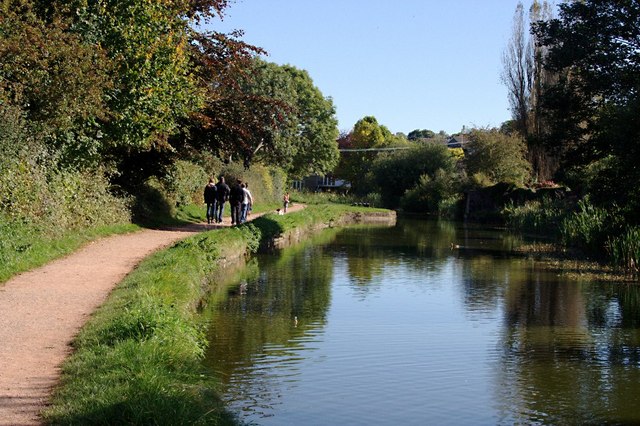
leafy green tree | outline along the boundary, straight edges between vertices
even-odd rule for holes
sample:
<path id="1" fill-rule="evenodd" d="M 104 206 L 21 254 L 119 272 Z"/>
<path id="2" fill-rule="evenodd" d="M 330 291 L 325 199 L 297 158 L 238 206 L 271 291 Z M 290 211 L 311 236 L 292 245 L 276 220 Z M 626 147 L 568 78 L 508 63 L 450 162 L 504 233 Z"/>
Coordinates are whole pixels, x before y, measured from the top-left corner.
<path id="1" fill-rule="evenodd" d="M 246 44 L 234 37 L 212 37 L 203 36 L 198 38 L 198 47 L 193 56 L 199 79 L 205 88 L 205 106 L 190 117 L 185 124 L 185 137 L 187 148 L 209 151 L 226 160 L 243 160 L 247 167 L 255 155 L 270 160 L 277 158 L 280 153 L 290 154 L 277 136 L 290 124 L 292 108 L 289 102 L 275 97 L 269 93 L 263 94 L 254 88 L 261 75 L 270 75 L 272 68 L 260 68 L 253 57 L 262 50 Z M 276 93 L 290 93 L 292 89 L 289 79 L 280 74 L 280 81 L 270 77 L 274 87 L 272 91 Z M 235 58 L 231 62 L 227 58 Z"/>
<path id="2" fill-rule="evenodd" d="M 83 0 L 70 7 L 68 3 L 59 7 L 77 15 L 71 29 L 83 35 L 87 40 L 96 41 L 106 50 L 115 67 L 114 86 L 108 95 L 108 104 L 114 117 L 104 126 L 112 143 L 146 150 L 154 144 L 165 144 L 169 135 L 176 133 L 179 121 L 200 106 L 199 90 L 190 64 L 190 21 L 184 15 L 190 10 L 184 1 L 173 2 L 163 1 L 158 2 L 106 0 L 93 1 Z"/>
<path id="3" fill-rule="evenodd" d="M 428 174 L 422 175 L 415 186 L 407 190 L 400 200 L 400 205 L 405 211 L 421 213 L 443 214 L 454 216 L 456 211 L 449 211 L 449 204 L 455 205 L 460 198 L 461 178 L 455 171 L 439 168 L 432 175 Z"/>
<path id="4" fill-rule="evenodd" d="M 456 161 L 446 146 L 442 144 L 429 142 L 414 147 L 410 149 L 397 151 L 381 156 L 373 163 L 372 172 L 379 191 L 382 197 L 383 203 L 387 208 L 396 208 L 400 205 L 400 201 L 406 191 L 412 189 L 423 179 L 434 179 L 439 170 L 452 181 L 456 180 Z"/>
<path id="5" fill-rule="evenodd" d="M 96 121 L 105 119 L 108 114 L 104 100 L 104 93 L 112 87 L 110 76 L 111 67 L 100 46 L 85 44 L 78 35 L 67 32 L 65 22 L 58 20 L 47 22 L 40 18 L 29 0 L 1 0 L 2 17 L 0 24 L 0 110 L 4 113 L 12 110 L 21 116 L 28 136 L 21 143 L 25 143 L 30 139 L 47 145 L 51 151 L 57 151 L 59 155 L 58 162 L 79 167 L 99 163 L 100 133 Z"/>
<path id="6" fill-rule="evenodd" d="M 637 182 L 640 178 L 640 172 L 637 166 L 640 149 L 640 79 L 640 3 L 632 0 L 587 0 L 561 4 L 558 19 L 540 23 L 535 27 L 536 36 L 549 51 L 545 67 L 560 74 L 559 82 L 548 89 L 545 104 L 552 128 L 547 142 L 560 153 L 567 176 L 579 176 L 572 183 L 592 193 L 594 202 L 601 204 L 618 203 L 627 207 L 629 220 L 637 220 L 637 212 L 640 207 L 640 192 L 637 185 L 623 184 L 627 182 Z M 587 181 L 579 177 L 586 175 L 591 178 Z M 595 173 L 584 173 L 590 170 Z"/>
<path id="7" fill-rule="evenodd" d="M 388 147 L 393 141 L 393 136 L 387 127 L 378 123 L 375 117 L 371 116 L 367 116 L 359 120 L 354 126 L 352 133 L 352 146 L 355 148 L 379 148 Z"/>
<path id="8" fill-rule="evenodd" d="M 470 142 L 468 148 L 468 152 L 465 158 L 467 174 L 471 176 L 480 174 L 489 179 L 489 183 L 493 184 L 501 182 L 512 183 L 519 186 L 523 185 L 530 179 L 531 164 L 525 159 L 526 145 L 520 135 L 506 135 L 494 129 L 490 130 L 484 130 L 474 129 L 469 136 Z"/>
<path id="9" fill-rule="evenodd" d="M 275 133 L 271 138 L 274 146 L 268 147 L 263 143 L 259 146 L 272 154 L 266 159 L 275 161 L 287 170 L 294 177 L 300 178 L 312 174 L 324 174 L 333 170 L 338 161 L 339 154 L 336 140 L 338 136 L 337 123 L 332 100 L 323 96 L 321 92 L 315 85 L 307 72 L 288 65 L 281 66 L 256 59 L 255 64 L 254 77 L 251 81 L 250 92 L 273 100 L 273 104 L 286 105 L 282 112 L 282 126 L 272 128 Z"/>
<path id="10" fill-rule="evenodd" d="M 372 190 L 371 186 L 374 177 L 371 173 L 371 165 L 381 152 L 376 150 L 395 147 L 400 149 L 409 147 L 408 141 L 402 137 L 392 134 L 386 126 L 379 124 L 375 117 L 367 116 L 357 121 L 347 138 L 343 138 L 343 151 L 336 173 L 351 182 L 353 190 L 358 193 L 364 194 Z"/>
<path id="11" fill-rule="evenodd" d="M 205 90 L 211 82 L 199 79 L 197 57 L 204 52 L 203 41 L 219 47 L 215 60 L 228 66 L 236 60 L 238 50 L 228 47 L 243 44 L 230 36 L 214 32 L 203 33 L 196 30 L 195 23 L 222 15 L 228 4 L 228 0 L 179 0 L 175 1 L 107 0 L 33 0 L 37 14 L 48 22 L 64 21 L 68 34 L 75 34 L 83 43 L 105 53 L 111 65 L 110 74 L 112 83 L 104 95 L 96 98 L 106 102 L 109 114 L 99 120 L 101 135 L 101 152 L 105 161 L 116 164 L 120 172 L 129 173 L 121 167 L 131 157 L 147 171 L 129 179 L 134 181 L 146 174 L 158 172 L 159 165 L 146 160 L 160 157 L 165 161 L 182 146 L 183 138 L 177 137 L 185 120 L 203 106 Z"/>
<path id="12" fill-rule="evenodd" d="M 246 165 L 253 161 L 271 164 L 277 164 L 293 176 L 300 177 L 311 174 L 321 174 L 329 172 L 335 167 L 339 155 L 336 141 L 338 133 L 334 107 L 330 98 L 325 98 L 306 72 L 289 65 L 283 66 L 251 58 L 248 51 L 244 67 L 225 77 L 225 81 L 232 81 L 223 87 L 213 86 L 209 93 L 206 107 L 192 132 L 193 143 L 202 148 L 216 151 L 229 158 L 242 158 Z"/>
<path id="13" fill-rule="evenodd" d="M 330 172 L 338 164 L 339 156 L 337 141 L 339 133 L 335 116 L 335 108 L 331 99 L 324 97 L 320 91 L 313 83 L 307 72 L 286 65 L 285 71 L 291 75 L 297 95 L 296 106 L 296 122 L 298 131 L 294 134 L 297 149 L 289 169 L 293 176 L 298 177 L 313 174 L 324 174 Z"/>

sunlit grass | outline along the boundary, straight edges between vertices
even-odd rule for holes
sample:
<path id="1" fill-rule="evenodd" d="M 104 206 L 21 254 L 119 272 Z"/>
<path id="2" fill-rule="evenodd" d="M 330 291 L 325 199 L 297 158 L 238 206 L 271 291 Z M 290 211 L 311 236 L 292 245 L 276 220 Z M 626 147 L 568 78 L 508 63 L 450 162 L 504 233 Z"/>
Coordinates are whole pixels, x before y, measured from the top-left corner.
<path id="1" fill-rule="evenodd" d="M 11 230 L 3 229 L 4 232 L 0 236 L 0 284 L 17 274 L 43 265 L 53 260 L 66 255 L 78 249 L 90 241 L 109 235 L 127 233 L 136 231 L 141 228 L 132 224 L 124 224 L 88 229 L 68 231 L 61 235 L 49 236 L 34 227 L 11 225 Z"/>

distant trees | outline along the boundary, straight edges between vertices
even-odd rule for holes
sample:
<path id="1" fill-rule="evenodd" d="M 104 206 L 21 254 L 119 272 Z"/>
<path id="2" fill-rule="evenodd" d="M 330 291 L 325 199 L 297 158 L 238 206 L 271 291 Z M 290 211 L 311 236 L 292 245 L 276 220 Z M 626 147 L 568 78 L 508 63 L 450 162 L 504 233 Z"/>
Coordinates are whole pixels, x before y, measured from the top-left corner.
<path id="1" fill-rule="evenodd" d="M 381 148 L 391 146 L 396 140 L 395 136 L 392 134 L 386 126 L 379 124 L 375 117 L 371 116 L 367 116 L 355 123 L 352 133 L 351 139 L 353 148 Z"/>
<path id="2" fill-rule="evenodd" d="M 407 146 L 408 141 L 400 136 L 392 134 L 386 126 L 379 124 L 376 118 L 372 116 L 366 116 L 356 122 L 352 130 L 348 135 L 344 135 L 340 138 L 339 143 L 343 149 L 349 149 L 354 151 L 342 152 L 336 173 L 350 181 L 355 192 L 364 195 L 372 189 L 371 185 L 373 177 L 371 173 L 371 165 L 379 154 L 373 149 Z"/>
<path id="3" fill-rule="evenodd" d="M 422 211 L 437 213 L 441 199 L 451 196 L 455 192 L 459 192 L 459 180 L 456 174 L 456 162 L 450 150 L 443 144 L 429 142 L 409 148 L 382 155 L 373 163 L 373 174 L 384 205 L 391 208 L 397 208 L 402 204 L 408 211 Z M 436 190 L 433 181 L 442 187 Z M 402 200 L 408 193 L 410 198 Z"/>
<path id="4" fill-rule="evenodd" d="M 508 135 L 494 129 L 488 130 L 475 129 L 469 135 L 470 142 L 468 146 L 468 152 L 465 158 L 466 172 L 477 181 L 486 184 L 495 184 L 501 182 L 511 183 L 520 186 L 524 186 L 530 180 L 531 165 L 526 159 L 526 145 L 522 137 L 517 134 Z"/>
<path id="5" fill-rule="evenodd" d="M 393 134 L 373 116 L 367 116 L 357 121 L 352 130 L 339 136 L 338 145 L 342 150 L 340 164 L 335 174 L 352 182 L 352 191 L 361 196 L 373 196 L 381 201 L 383 206 L 390 208 L 401 208 L 407 211 L 450 214 L 460 197 L 462 187 L 465 179 L 461 161 L 462 149 L 452 150 L 447 147 L 444 131 L 437 134 L 428 130 L 415 130 L 410 133 L 412 141 L 400 134 Z"/>
<path id="6" fill-rule="evenodd" d="M 517 133 L 507 133 L 494 129 L 474 129 L 464 136 L 468 141 L 464 148 L 450 149 L 444 136 L 435 134 L 426 141 L 421 138 L 411 141 L 394 141 L 388 138 L 391 134 L 372 117 L 365 117 L 357 122 L 352 132 L 340 136 L 339 145 L 343 148 L 341 166 L 335 173 L 351 181 L 356 194 L 365 195 L 371 193 L 377 193 L 384 206 L 390 208 L 401 208 L 407 211 L 426 212 L 434 214 L 455 215 L 459 209 L 459 202 L 465 189 L 505 182 L 522 187 L 530 182 L 531 165 L 526 158 L 526 145 L 523 138 Z M 425 135 L 429 133 L 416 130 L 413 135 Z M 390 146 L 401 149 L 386 151 Z"/>
<path id="7" fill-rule="evenodd" d="M 435 137 L 435 133 L 433 131 L 425 129 L 419 130 L 420 129 L 416 129 L 412 131 L 407 135 L 407 139 L 413 141 L 423 139 L 430 139 L 434 137 Z"/>

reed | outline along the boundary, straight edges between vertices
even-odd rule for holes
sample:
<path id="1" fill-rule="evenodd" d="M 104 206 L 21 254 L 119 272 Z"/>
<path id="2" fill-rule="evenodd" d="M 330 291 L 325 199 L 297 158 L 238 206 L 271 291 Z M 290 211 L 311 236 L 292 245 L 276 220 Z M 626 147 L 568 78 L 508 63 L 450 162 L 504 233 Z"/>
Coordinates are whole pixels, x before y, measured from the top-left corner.
<path id="1" fill-rule="evenodd" d="M 614 266 L 619 267 L 628 272 L 636 273 L 640 271 L 640 226 L 632 226 L 627 228 L 620 236 L 607 238 L 607 250 Z"/>
<path id="2" fill-rule="evenodd" d="M 512 202 L 508 203 L 504 208 L 502 212 L 508 227 L 521 231 L 556 236 L 559 232 L 559 225 L 566 215 L 566 208 L 561 201 L 544 198 L 542 200 L 528 201 L 522 205 L 517 205 Z"/>
<path id="3" fill-rule="evenodd" d="M 611 213 L 603 208 L 597 207 L 590 203 L 588 198 L 578 201 L 578 210 L 566 217 L 560 224 L 560 231 L 562 242 L 567 246 L 575 247 L 582 250 L 587 254 L 594 255 L 600 257 L 604 254 L 606 240 L 614 225 L 615 219 Z"/>

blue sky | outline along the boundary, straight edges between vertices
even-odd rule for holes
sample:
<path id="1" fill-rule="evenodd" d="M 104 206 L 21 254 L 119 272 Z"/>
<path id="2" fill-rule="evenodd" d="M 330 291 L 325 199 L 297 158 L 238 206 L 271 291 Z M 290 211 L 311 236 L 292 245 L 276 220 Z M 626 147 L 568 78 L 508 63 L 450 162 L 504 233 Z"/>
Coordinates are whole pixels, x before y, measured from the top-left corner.
<path id="1" fill-rule="evenodd" d="M 210 28 L 225 32 L 238 28 L 245 32 L 243 40 L 266 49 L 270 55 L 265 59 L 280 64 L 289 64 L 308 71 L 315 84 L 325 96 L 333 97 L 340 130 L 350 130 L 361 117 L 372 115 L 394 133 L 422 129 L 455 133 L 465 126 L 498 126 L 510 117 L 506 91 L 500 80 L 501 56 L 511 34 L 513 15 L 519 0 L 237 0 L 228 9 L 224 21 L 212 21 Z M 531 2 L 524 1 L 526 8 Z"/>

